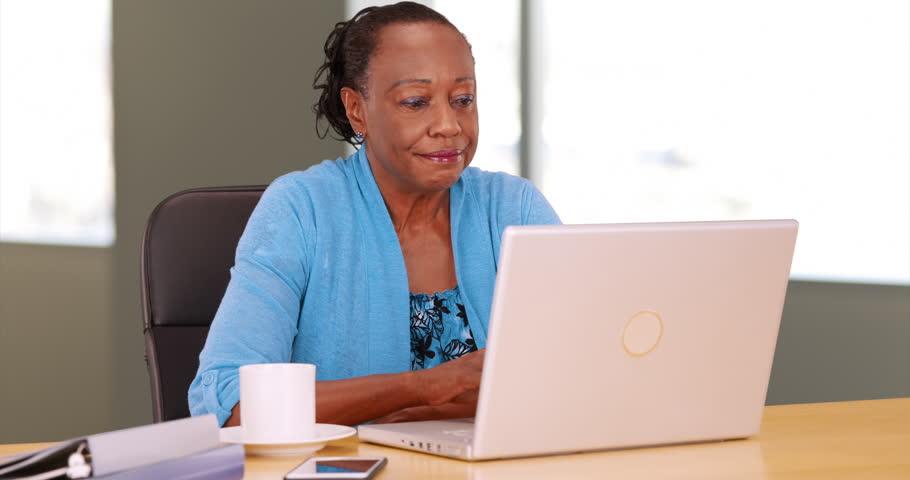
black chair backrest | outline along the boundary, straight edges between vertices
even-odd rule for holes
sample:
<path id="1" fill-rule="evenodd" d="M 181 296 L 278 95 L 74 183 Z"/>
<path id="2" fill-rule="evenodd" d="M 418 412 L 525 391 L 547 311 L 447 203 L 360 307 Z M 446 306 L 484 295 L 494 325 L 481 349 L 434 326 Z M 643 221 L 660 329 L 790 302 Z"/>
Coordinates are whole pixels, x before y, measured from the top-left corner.
<path id="1" fill-rule="evenodd" d="M 141 283 L 146 361 L 149 371 L 155 423 L 190 416 L 186 393 L 199 365 L 198 357 L 204 345 L 209 328 L 228 284 L 238 242 L 250 216 L 266 186 L 246 186 L 191 189 L 177 193 L 163 200 L 151 214 L 141 248 Z"/>

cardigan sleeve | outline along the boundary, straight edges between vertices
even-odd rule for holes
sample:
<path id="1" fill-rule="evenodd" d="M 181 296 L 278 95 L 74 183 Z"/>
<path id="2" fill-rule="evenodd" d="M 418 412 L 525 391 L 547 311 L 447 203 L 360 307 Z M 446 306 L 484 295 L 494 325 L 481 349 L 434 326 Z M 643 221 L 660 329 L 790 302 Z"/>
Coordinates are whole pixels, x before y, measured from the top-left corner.
<path id="1" fill-rule="evenodd" d="M 558 215 L 550 204 L 540 191 L 529 180 L 524 180 L 523 184 L 522 202 L 521 225 L 557 225 L 562 223 Z"/>
<path id="2" fill-rule="evenodd" d="M 291 176 L 287 175 L 278 179 L 267 188 L 250 218 L 239 242 L 229 284 L 212 324 L 204 347 L 200 355 L 200 366 L 187 394 L 191 415 L 216 414 L 220 425 L 226 421 L 239 398 L 239 367 L 248 364 L 289 362 L 303 298 L 307 287 L 308 260 L 312 251 L 313 226 L 311 205 L 304 189 L 298 186 Z"/>

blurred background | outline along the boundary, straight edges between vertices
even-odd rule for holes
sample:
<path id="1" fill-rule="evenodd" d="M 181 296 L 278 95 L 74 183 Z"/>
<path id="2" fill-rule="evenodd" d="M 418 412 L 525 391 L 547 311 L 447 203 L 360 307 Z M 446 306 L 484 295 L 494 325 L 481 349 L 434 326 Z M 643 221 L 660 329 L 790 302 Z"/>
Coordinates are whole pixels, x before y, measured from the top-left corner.
<path id="1" fill-rule="evenodd" d="M 610 0 L 439 0 L 422 2 L 439 10 L 469 37 L 476 60 L 481 133 L 474 166 L 526 176 L 535 182 L 567 223 L 780 218 L 797 218 L 801 226 L 767 400 L 771 404 L 910 396 L 910 2 L 903 0 Z M 139 297 L 139 245 L 149 213 L 166 195 L 191 187 L 259 184 L 349 151 L 340 141 L 318 139 L 311 107 L 317 97 L 311 86 L 326 36 L 335 24 L 375 1 L 235 0 L 0 0 L 0 443 L 47 441 L 152 422 L 151 404 L 145 363 Z"/>

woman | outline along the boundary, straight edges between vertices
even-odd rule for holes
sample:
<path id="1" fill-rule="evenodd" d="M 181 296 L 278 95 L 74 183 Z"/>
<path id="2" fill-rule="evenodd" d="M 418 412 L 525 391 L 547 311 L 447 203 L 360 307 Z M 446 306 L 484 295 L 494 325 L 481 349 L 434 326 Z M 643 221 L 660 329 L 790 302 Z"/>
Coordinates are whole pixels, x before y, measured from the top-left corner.
<path id="1" fill-rule="evenodd" d="M 264 193 L 239 243 L 231 280 L 200 357 L 200 367 L 188 394 L 192 414 L 214 413 L 224 425 L 240 424 L 238 366 L 256 363 L 297 362 L 317 364 L 316 406 L 317 422 L 354 425 L 368 421 L 395 421 L 474 416 L 502 231 L 507 225 L 559 223 L 558 217 L 540 193 L 526 179 L 468 168 L 477 147 L 478 125 L 474 60 L 467 40 L 446 18 L 422 4 L 406 3 L 364 9 L 347 22 L 338 23 L 325 44 L 326 62 L 317 72 L 314 87 L 323 91 L 313 110 L 345 140 L 361 147 L 356 154 L 280 177 Z"/>

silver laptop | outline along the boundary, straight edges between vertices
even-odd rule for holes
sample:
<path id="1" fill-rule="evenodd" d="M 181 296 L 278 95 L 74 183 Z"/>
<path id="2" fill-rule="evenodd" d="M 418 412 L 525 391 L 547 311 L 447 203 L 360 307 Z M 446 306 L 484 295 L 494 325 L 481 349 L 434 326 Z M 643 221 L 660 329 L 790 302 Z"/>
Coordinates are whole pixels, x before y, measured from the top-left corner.
<path id="1" fill-rule="evenodd" d="M 508 227 L 504 233 L 476 416 L 474 420 L 434 421 L 359 426 L 360 440 L 469 460 L 517 457 L 749 437 L 759 430 L 798 226 L 793 220 Z"/>

